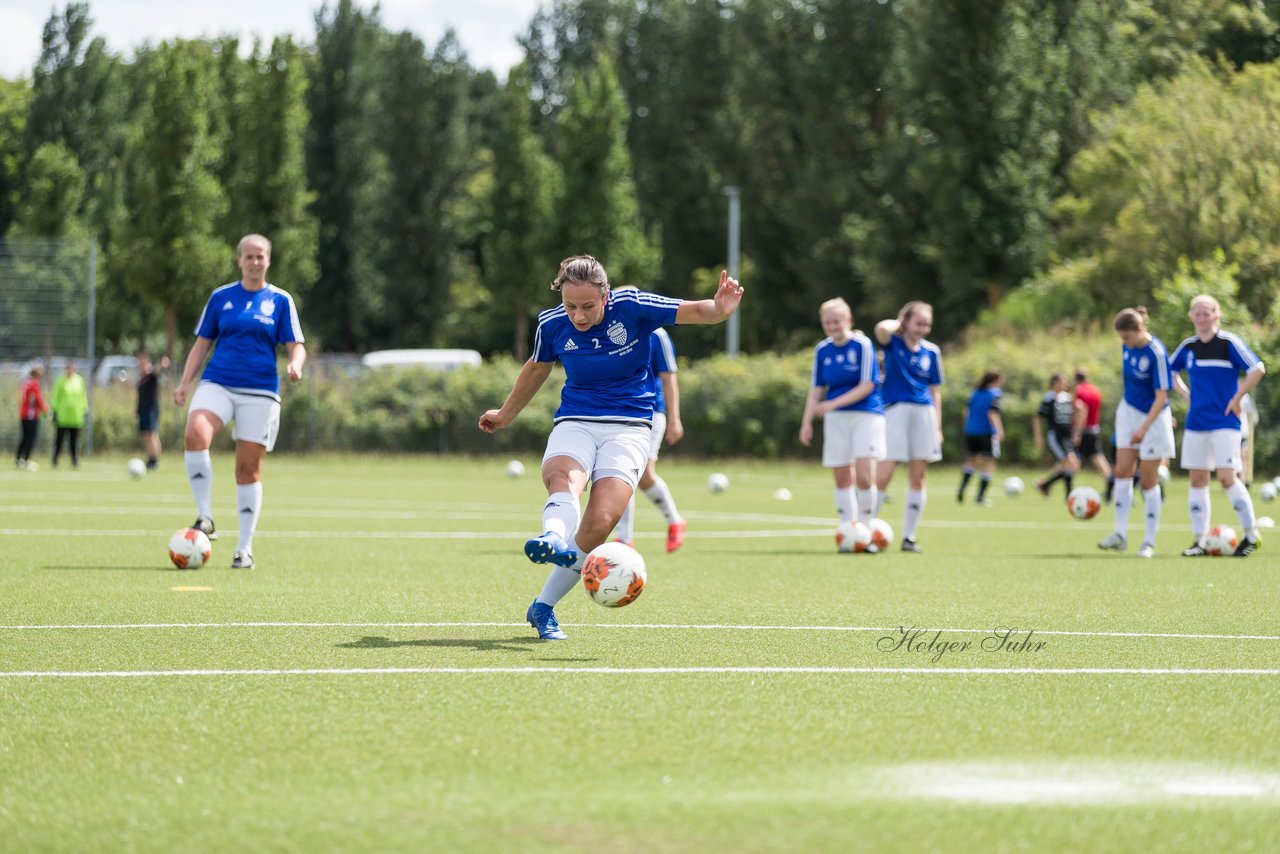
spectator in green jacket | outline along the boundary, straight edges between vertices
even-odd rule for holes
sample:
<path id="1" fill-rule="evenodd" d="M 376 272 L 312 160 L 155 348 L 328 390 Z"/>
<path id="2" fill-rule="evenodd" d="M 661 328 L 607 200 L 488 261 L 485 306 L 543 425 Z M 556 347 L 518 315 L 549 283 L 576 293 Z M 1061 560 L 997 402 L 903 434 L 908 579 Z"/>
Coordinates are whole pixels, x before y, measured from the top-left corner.
<path id="1" fill-rule="evenodd" d="M 84 425 L 88 408 L 88 398 L 86 385 L 83 377 L 77 373 L 75 363 L 68 359 L 64 374 L 56 382 L 51 402 L 51 408 L 56 427 L 56 435 L 52 458 L 52 464 L 56 467 L 62 450 L 64 439 L 68 439 L 73 466 L 78 467 L 79 457 L 79 442 L 80 432 Z"/>

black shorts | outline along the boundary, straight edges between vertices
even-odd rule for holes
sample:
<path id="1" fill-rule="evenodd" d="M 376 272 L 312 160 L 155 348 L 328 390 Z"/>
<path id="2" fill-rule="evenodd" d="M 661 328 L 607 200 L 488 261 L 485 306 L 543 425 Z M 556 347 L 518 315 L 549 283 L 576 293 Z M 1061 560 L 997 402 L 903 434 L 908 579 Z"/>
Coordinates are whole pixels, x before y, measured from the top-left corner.
<path id="1" fill-rule="evenodd" d="M 1066 458 L 1070 455 L 1076 453 L 1076 449 L 1070 433 L 1063 433 L 1055 430 L 1049 432 L 1047 438 L 1047 444 L 1050 451 L 1056 460 L 1060 461 Z"/>
<path id="2" fill-rule="evenodd" d="M 153 409 L 142 411 L 138 413 L 139 432 L 142 433 L 156 432 L 157 430 L 159 412 L 158 407 Z"/>
<path id="3" fill-rule="evenodd" d="M 1101 452 L 1100 441 L 1100 432 L 1097 430 L 1087 430 L 1082 433 L 1079 448 L 1079 454 L 1081 458 L 1090 458 Z"/>
<path id="4" fill-rule="evenodd" d="M 995 459 L 996 455 L 994 451 L 993 441 L 994 437 L 989 434 L 987 435 L 966 435 L 965 438 L 967 454 L 971 456 L 984 456 Z"/>

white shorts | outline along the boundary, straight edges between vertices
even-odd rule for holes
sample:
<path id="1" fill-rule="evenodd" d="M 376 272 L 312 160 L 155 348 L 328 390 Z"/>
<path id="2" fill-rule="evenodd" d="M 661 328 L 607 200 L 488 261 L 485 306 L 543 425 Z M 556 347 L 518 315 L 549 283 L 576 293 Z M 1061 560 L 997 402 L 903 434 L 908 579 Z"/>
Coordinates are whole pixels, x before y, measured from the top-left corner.
<path id="1" fill-rule="evenodd" d="M 860 459 L 868 458 L 879 460 L 884 458 L 886 447 L 885 417 L 878 413 L 859 411 L 836 411 L 825 414 L 823 421 L 824 438 L 822 465 L 831 468 L 849 465 Z"/>
<path id="2" fill-rule="evenodd" d="M 197 386 L 190 402 L 188 413 L 197 410 L 208 410 L 226 425 L 234 422 L 233 439 L 243 441 L 264 445 L 269 452 L 273 449 L 279 432 L 281 403 L 268 395 L 234 391 L 216 383 L 201 381 Z"/>
<path id="3" fill-rule="evenodd" d="M 1139 460 L 1157 460 L 1174 457 L 1176 452 L 1171 410 L 1166 406 L 1152 423 L 1137 448 Z M 1115 449 L 1134 449 L 1130 438 L 1146 419 L 1147 413 L 1122 400 L 1118 405 L 1115 417 Z"/>
<path id="4" fill-rule="evenodd" d="M 1220 429 L 1209 431 L 1199 431 L 1185 430 L 1182 444 L 1181 467 L 1188 470 L 1215 470 L 1224 468 L 1239 469 L 1241 462 L 1240 431 L 1235 429 Z"/>
<path id="5" fill-rule="evenodd" d="M 556 456 L 567 456 L 579 463 L 589 474 L 592 483 L 604 477 L 617 477 L 627 482 L 634 490 L 645 468 L 651 440 L 652 429 L 644 424 L 612 423 L 566 420 L 556 424 L 551 431 L 542 463 Z"/>
<path id="6" fill-rule="evenodd" d="M 660 448 L 664 439 L 667 423 L 667 418 L 665 413 L 654 412 L 648 455 L 648 459 L 654 461 L 658 460 Z"/>
<path id="7" fill-rule="evenodd" d="M 901 402 L 886 407 L 886 459 L 896 462 L 907 462 L 914 460 L 938 461 L 942 459 L 942 450 L 938 442 L 938 425 L 935 407 L 931 404 L 926 405 Z"/>

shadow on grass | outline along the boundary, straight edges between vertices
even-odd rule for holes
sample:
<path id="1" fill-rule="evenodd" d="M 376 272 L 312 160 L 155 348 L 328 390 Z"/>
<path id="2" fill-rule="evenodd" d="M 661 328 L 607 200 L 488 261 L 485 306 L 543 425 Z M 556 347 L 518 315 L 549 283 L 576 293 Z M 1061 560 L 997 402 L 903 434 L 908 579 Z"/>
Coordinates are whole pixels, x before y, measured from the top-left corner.
<path id="1" fill-rule="evenodd" d="M 45 570 L 66 571 L 139 571 L 172 573 L 176 575 L 180 572 L 171 567 L 157 566 L 114 566 L 92 565 L 47 565 L 40 568 Z"/>
<path id="2" fill-rule="evenodd" d="M 529 651 L 532 646 L 543 643 L 537 638 L 523 636 L 504 639 L 462 638 L 395 640 L 382 636 L 365 636 L 359 640 L 335 645 L 339 648 L 364 649 L 388 649 L 404 647 L 427 647 L 447 649 L 468 648 L 478 652 L 503 651 L 513 651 L 522 652 Z"/>

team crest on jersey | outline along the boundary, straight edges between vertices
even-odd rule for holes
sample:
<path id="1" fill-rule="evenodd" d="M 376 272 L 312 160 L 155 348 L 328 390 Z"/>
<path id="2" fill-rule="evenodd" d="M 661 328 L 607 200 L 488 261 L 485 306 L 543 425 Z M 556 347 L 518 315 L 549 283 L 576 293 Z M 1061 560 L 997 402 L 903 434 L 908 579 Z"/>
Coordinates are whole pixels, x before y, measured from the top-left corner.
<path id="1" fill-rule="evenodd" d="M 930 369 L 931 361 L 930 355 L 926 353 L 921 355 L 918 362 L 921 371 L 927 371 Z"/>
<path id="2" fill-rule="evenodd" d="M 610 341 L 617 345 L 622 345 L 627 343 L 628 335 L 626 327 L 619 321 L 614 320 L 607 329 L 607 334 Z"/>
<path id="3" fill-rule="evenodd" d="M 265 316 L 270 317 L 274 312 L 275 305 L 273 301 L 265 300 L 260 305 L 260 313 Z"/>
<path id="4" fill-rule="evenodd" d="M 1139 371 L 1143 372 L 1147 371 L 1150 366 L 1150 361 L 1148 357 L 1144 356 L 1138 360 L 1137 366 Z"/>
<path id="5" fill-rule="evenodd" d="M 578 347 L 573 339 L 568 339 L 565 344 L 563 349 L 567 352 L 576 350 Z"/>

